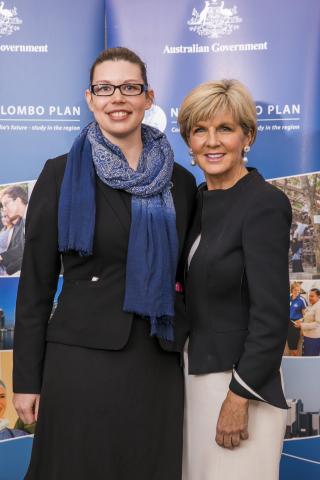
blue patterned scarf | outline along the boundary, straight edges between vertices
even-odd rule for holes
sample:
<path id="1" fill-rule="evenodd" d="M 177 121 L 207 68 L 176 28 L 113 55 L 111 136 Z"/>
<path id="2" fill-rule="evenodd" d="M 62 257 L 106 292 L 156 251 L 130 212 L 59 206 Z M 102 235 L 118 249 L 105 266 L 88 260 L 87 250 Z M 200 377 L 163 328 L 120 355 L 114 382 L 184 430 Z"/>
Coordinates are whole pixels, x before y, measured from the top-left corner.
<path id="1" fill-rule="evenodd" d="M 164 134 L 154 128 L 142 124 L 143 151 L 136 171 L 131 168 L 119 147 L 111 143 L 103 136 L 97 122 L 91 122 L 81 133 L 74 143 L 69 154 L 60 194 L 58 218 L 59 250 L 63 252 L 74 250 L 85 256 L 92 254 L 95 223 L 95 173 L 106 184 L 112 188 L 124 190 L 132 194 L 131 211 L 131 224 L 127 257 L 124 311 L 135 313 L 148 318 L 151 324 L 151 335 L 168 340 L 173 340 L 173 326 L 175 287 L 175 278 L 178 254 L 178 242 L 175 211 L 170 188 L 174 159 L 172 150 Z"/>

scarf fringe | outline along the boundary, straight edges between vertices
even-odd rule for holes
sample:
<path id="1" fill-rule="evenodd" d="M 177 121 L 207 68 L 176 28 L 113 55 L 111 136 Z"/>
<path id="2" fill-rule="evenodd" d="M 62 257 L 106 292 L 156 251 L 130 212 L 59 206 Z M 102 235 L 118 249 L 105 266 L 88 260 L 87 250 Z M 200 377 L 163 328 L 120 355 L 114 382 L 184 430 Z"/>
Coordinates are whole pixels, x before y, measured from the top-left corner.
<path id="1" fill-rule="evenodd" d="M 161 317 L 149 317 L 151 325 L 151 330 L 150 334 L 151 336 L 155 336 L 158 338 L 169 341 L 174 341 L 173 317 L 165 316 Z"/>
<path id="2" fill-rule="evenodd" d="M 174 334 L 174 316 L 168 315 L 151 316 L 145 313 L 135 311 L 133 312 L 125 308 L 124 307 L 124 311 L 128 313 L 132 313 L 138 317 L 142 318 L 150 323 L 150 336 L 159 338 L 164 340 L 171 341 L 175 341 Z"/>
<path id="3" fill-rule="evenodd" d="M 91 256 L 92 254 L 92 249 L 91 251 L 75 246 L 68 245 L 68 246 L 62 249 L 59 249 L 59 252 L 62 253 L 67 253 L 71 251 L 75 251 L 82 257 Z"/>

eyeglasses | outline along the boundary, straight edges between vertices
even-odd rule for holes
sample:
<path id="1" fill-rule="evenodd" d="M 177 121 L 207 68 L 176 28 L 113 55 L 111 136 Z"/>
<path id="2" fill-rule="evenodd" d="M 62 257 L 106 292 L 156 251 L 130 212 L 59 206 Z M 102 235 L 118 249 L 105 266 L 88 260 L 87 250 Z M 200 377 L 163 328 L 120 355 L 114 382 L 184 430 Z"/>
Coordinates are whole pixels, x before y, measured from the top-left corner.
<path id="1" fill-rule="evenodd" d="M 140 95 L 148 89 L 148 86 L 144 84 L 130 83 L 126 83 L 121 85 L 103 84 L 99 84 L 91 85 L 90 89 L 91 93 L 97 96 L 109 96 L 113 95 L 116 89 L 119 89 L 122 95 L 127 96 L 135 96 Z"/>

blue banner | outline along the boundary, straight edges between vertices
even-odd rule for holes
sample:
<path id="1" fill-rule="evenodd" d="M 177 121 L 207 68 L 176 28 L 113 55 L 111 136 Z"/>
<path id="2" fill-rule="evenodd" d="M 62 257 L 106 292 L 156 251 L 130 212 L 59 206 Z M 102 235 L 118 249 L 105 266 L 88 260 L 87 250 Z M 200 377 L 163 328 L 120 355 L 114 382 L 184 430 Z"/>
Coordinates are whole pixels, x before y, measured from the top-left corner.
<path id="1" fill-rule="evenodd" d="M 319 233 L 320 213 L 318 172 L 320 168 L 320 116 L 319 107 L 320 79 L 320 4 L 318 0 L 303 2 L 282 1 L 260 2 L 253 0 L 183 0 L 155 2 L 144 0 L 137 2 L 106 0 L 107 45 L 111 47 L 121 45 L 134 49 L 147 64 L 149 82 L 155 93 L 156 105 L 146 114 L 145 121 L 165 131 L 174 149 L 176 160 L 194 173 L 200 182 L 203 178 L 197 167 L 191 167 L 187 148 L 180 136 L 177 121 L 179 106 L 185 96 L 192 88 L 205 81 L 224 78 L 237 78 L 249 88 L 256 103 L 258 123 L 258 134 L 256 142 L 249 154 L 249 165 L 257 167 L 266 178 L 274 179 L 273 183 L 287 194 L 292 204 L 293 216 L 290 256 L 290 277 L 299 283 L 307 302 L 309 289 L 319 286 L 311 280 L 320 278 L 320 248 Z M 319 399 L 312 385 L 320 373 L 319 356 L 308 363 L 306 358 L 284 358 L 284 382 L 289 406 L 287 427 L 280 472 L 280 480 L 304 478 L 315 480 L 320 474 L 319 439 Z M 300 254 L 299 269 L 294 262 L 298 245 Z M 300 342 L 299 355 L 303 355 Z M 303 379 L 313 379 L 307 384 Z"/>
<path id="2" fill-rule="evenodd" d="M 257 166 L 267 178 L 292 175 L 319 169 L 318 151 L 320 147 L 319 132 L 320 50 L 319 35 L 320 3 L 316 0 L 306 2 L 294 2 L 287 0 L 280 2 L 258 2 L 254 0 L 223 1 L 219 0 L 183 0 L 155 2 L 144 0 L 137 2 L 106 0 L 107 46 L 123 45 L 135 50 L 147 64 L 151 86 L 155 90 L 157 106 L 151 114 L 159 125 L 163 126 L 174 147 L 177 161 L 188 167 L 187 150 L 179 134 L 177 123 L 178 107 L 188 91 L 200 83 L 211 79 L 236 78 L 243 82 L 251 91 L 257 105 L 259 132 L 257 140 L 249 156 L 249 164 Z M 200 180 L 200 174 L 195 167 L 196 174 Z"/>
<path id="3" fill-rule="evenodd" d="M 0 183 L 16 182 L 36 179 L 46 159 L 62 154 L 69 150 L 74 138 L 91 117 L 84 99 L 84 92 L 89 83 L 89 73 L 90 67 L 97 55 L 104 47 L 104 0 L 81 1 L 76 3 L 57 0 L 53 4 L 36 0 L 18 1 L 7 0 L 0 9 L 0 53 L 1 75 L 0 110 L 0 130 L 1 160 Z"/>
<path id="4" fill-rule="evenodd" d="M 21 221 L 11 223 L 8 206 L 14 187 L 21 205 L 19 217 L 24 218 L 28 202 L 34 183 L 47 159 L 69 151 L 74 138 L 91 119 L 85 100 L 84 93 L 89 84 L 89 76 L 91 64 L 104 47 L 105 28 L 104 19 L 104 0 L 69 2 L 58 0 L 52 3 L 35 0 L 5 0 L 0 3 L 0 54 L 1 76 L 0 105 L 0 186 L 1 203 L 0 208 L 0 255 L 11 249 L 12 232 L 17 230 Z M 20 249 L 12 265 L 0 262 L 0 451 L 0 480 L 20 480 L 24 477 L 29 461 L 32 442 L 32 437 L 26 436 L 29 432 L 16 425 L 17 415 L 12 404 L 12 347 L 15 317 L 15 303 L 23 249 Z M 23 248 L 24 236 L 20 235 Z"/>

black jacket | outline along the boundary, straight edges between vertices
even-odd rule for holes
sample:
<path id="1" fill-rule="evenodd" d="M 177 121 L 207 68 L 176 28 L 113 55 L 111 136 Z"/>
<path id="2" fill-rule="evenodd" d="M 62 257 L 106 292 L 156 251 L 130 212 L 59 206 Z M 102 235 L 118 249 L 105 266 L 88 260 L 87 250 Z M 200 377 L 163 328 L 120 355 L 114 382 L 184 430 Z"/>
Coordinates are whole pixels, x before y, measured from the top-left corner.
<path id="1" fill-rule="evenodd" d="M 8 248 L 5 252 L 1 253 L 2 260 L 0 262 L 1 266 L 5 267 L 7 275 L 12 275 L 20 270 L 21 268 L 24 246 L 24 221 L 21 217 L 14 226 L 11 239 Z"/>
<path id="2" fill-rule="evenodd" d="M 37 393 L 41 387 L 43 360 L 46 341 L 68 344 L 100 349 L 121 350 L 126 344 L 130 334 L 133 315 L 122 310 L 125 287 L 125 269 L 130 226 L 131 196 L 125 192 L 112 189 L 96 178 L 96 223 L 92 257 L 82 257 L 73 251 L 60 256 L 58 249 L 57 217 L 59 194 L 67 157 L 65 155 L 47 162 L 34 188 L 29 205 L 26 222 L 26 234 L 25 247 L 17 301 L 14 346 L 14 392 Z M 177 228 L 181 253 L 194 206 L 196 185 L 193 177 L 186 169 L 175 163 L 172 179 L 173 184 L 172 193 L 176 210 Z M 175 331 L 175 343 L 161 341 L 162 347 L 168 350 L 180 351 L 188 329 L 183 314 L 183 301 L 178 295 Z M 64 281 L 57 307 L 51 320 L 49 320 L 62 262 Z M 91 281 L 92 277 L 99 277 L 98 281 Z"/>
<path id="3" fill-rule="evenodd" d="M 208 191 L 205 185 L 199 188 L 197 211 L 187 243 L 187 253 L 201 230 L 201 242 L 191 261 L 186 280 L 186 295 L 187 313 L 191 328 L 189 347 L 189 373 L 196 374 L 225 371 L 235 369 L 245 383 L 266 401 L 281 408 L 287 408 L 282 391 L 279 369 L 287 335 L 289 311 L 289 287 L 288 264 L 289 233 L 291 221 L 291 208 L 288 198 L 279 190 L 266 182 L 254 168 L 231 189 Z M 230 386 L 232 391 L 246 398 L 256 398 L 240 385 L 233 376 Z"/>

